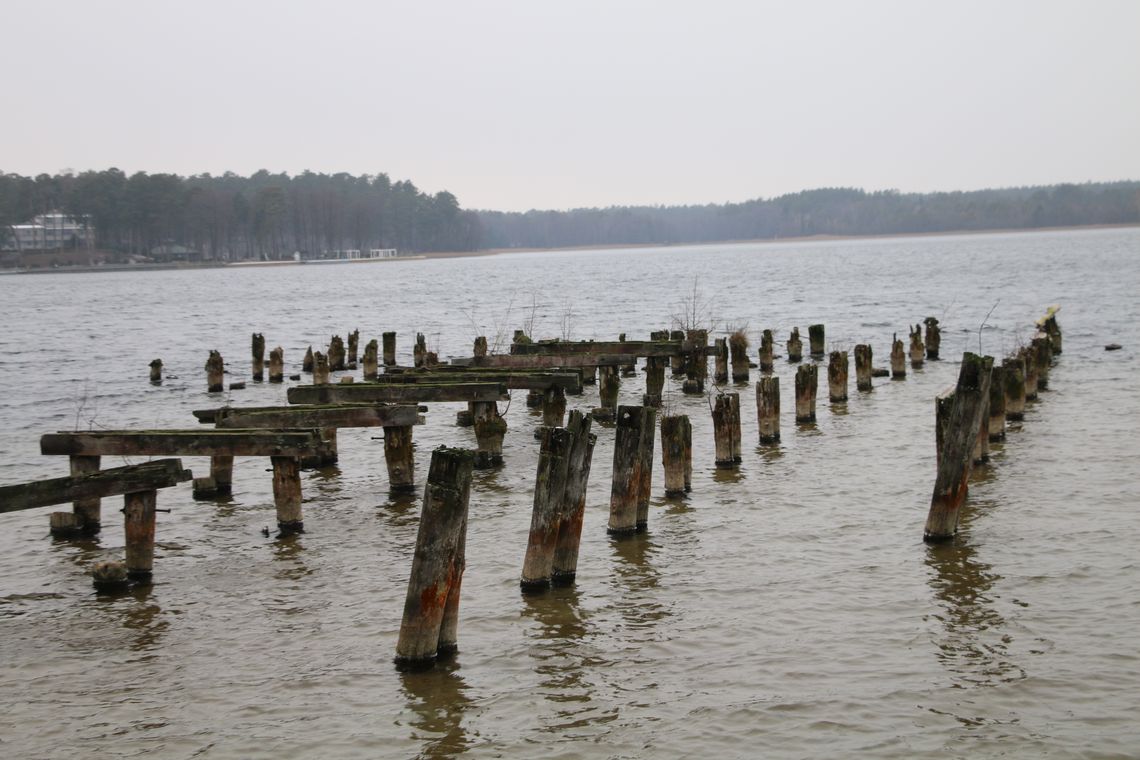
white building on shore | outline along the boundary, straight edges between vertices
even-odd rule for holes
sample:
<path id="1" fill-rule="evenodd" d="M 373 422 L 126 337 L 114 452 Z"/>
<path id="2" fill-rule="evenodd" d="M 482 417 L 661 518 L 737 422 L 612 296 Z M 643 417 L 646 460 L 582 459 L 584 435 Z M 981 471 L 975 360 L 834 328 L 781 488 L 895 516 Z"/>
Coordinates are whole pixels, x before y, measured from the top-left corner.
<path id="1" fill-rule="evenodd" d="M 89 249 L 94 247 L 95 231 L 88 216 L 73 216 L 57 212 L 37 215 L 30 223 L 11 226 L 12 236 L 10 247 L 20 252 L 65 249 Z"/>

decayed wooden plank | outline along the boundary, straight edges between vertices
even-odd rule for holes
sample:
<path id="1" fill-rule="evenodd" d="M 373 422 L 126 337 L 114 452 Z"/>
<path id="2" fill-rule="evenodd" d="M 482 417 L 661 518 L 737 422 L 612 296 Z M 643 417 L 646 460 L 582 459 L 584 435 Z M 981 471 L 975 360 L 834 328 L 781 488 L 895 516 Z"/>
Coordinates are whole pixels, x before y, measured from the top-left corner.
<path id="1" fill-rule="evenodd" d="M 472 367 L 522 369 L 555 369 L 606 366 L 623 366 L 629 364 L 629 357 L 620 355 L 579 353 L 581 354 L 529 354 L 525 355 L 505 354 L 490 355 L 476 359 L 472 357 L 452 359 L 451 366 L 464 367 Z"/>
<path id="2" fill-rule="evenodd" d="M 235 413 L 239 412 L 243 414 L 284 410 L 293 410 L 308 409 L 315 410 L 361 408 L 372 408 L 384 405 L 377 402 L 364 402 L 360 403 L 350 403 L 318 405 L 240 407 L 216 407 L 208 409 L 193 410 L 192 413 L 200 423 L 213 425 L 223 416 L 228 416 L 231 410 Z M 419 412 L 427 412 L 429 407 L 421 405 L 417 407 Z M 293 425 L 288 427 L 311 427 L 306 425 Z"/>
<path id="3" fill-rule="evenodd" d="M 193 429 L 186 430 L 102 431 L 80 432 L 63 432 L 43 435 L 41 439 L 41 453 L 46 455 L 201 456 L 301 456 L 312 453 L 320 446 L 321 436 L 318 430 L 272 431 L 261 429 L 210 430 Z"/>
<path id="4" fill-rule="evenodd" d="M 557 372 L 533 372 L 475 368 L 463 368 L 468 371 L 436 372 L 437 367 L 427 371 L 418 371 L 381 375 L 374 383 L 384 385 L 429 385 L 445 383 L 502 383 L 512 390 L 543 390 L 556 387 L 575 394 L 582 392 L 582 377 L 580 371 Z"/>
<path id="5" fill-rule="evenodd" d="M 249 428 L 339 428 L 362 427 L 395 427 L 424 424 L 424 419 L 417 404 L 404 405 L 336 406 L 312 407 L 301 406 L 255 409 L 227 408 L 220 410 L 215 419 L 219 429 Z"/>
<path id="6" fill-rule="evenodd" d="M 56 478 L 0 487 L 0 512 L 9 512 L 61 504 L 83 499 L 93 499 L 165 488 L 192 479 L 192 472 L 183 469 L 179 459 L 163 459 L 142 464 L 103 470 L 82 475 Z"/>
<path id="7" fill-rule="evenodd" d="M 290 404 L 332 404 L 350 402 L 375 402 L 404 403 L 431 402 L 471 402 L 507 400 L 507 389 L 504 384 L 483 382 L 428 385 L 387 385 L 367 383 L 355 383 L 346 385 L 298 386 L 288 389 L 287 398 Z"/>
<path id="8" fill-rule="evenodd" d="M 619 355 L 629 357 L 668 357 L 682 354 L 681 341 L 541 341 L 529 343 L 515 343 L 510 346 L 511 355 L 569 355 L 580 354 L 603 355 Z"/>

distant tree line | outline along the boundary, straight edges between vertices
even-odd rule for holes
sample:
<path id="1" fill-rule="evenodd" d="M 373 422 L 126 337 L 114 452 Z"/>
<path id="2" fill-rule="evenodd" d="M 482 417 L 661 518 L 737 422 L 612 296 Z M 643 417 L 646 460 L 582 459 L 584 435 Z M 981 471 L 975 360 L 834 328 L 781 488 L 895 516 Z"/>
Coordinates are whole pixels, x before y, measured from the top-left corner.
<path id="1" fill-rule="evenodd" d="M 30 177 L 0 172 L 0 244 L 12 226 L 57 209 L 94 225 L 98 249 L 146 255 L 158 248 L 179 246 L 215 260 L 291 258 L 296 251 L 308 256 L 344 249 L 396 248 L 403 252 L 461 251 L 492 248 L 534 248 L 599 245 L 695 243 L 821 235 L 861 235 L 1032 228 L 1100 224 L 1140 223 L 1140 182 L 1093 183 L 923 194 L 841 188 L 820 189 L 723 205 L 588 208 L 563 211 L 496 212 L 463 210 L 452 193 L 425 194 L 409 181 L 391 181 L 387 175 L 272 174 L 263 170 L 245 178 L 236 174 L 183 176 L 140 172 L 129 176 L 117 169 Z"/>
<path id="2" fill-rule="evenodd" d="M 160 247 L 177 246 L 199 252 L 204 258 L 218 260 L 291 258 L 294 252 L 315 256 L 327 250 L 397 248 L 403 252 L 475 249 L 481 241 L 477 216 L 460 208 L 456 197 L 447 191 L 426 195 L 408 181 L 392 181 L 385 175 L 319 174 L 308 172 L 295 176 L 260 171 L 246 178 L 234 174 L 182 176 L 141 172 L 128 176 L 116 168 L 107 170 L 28 177 L 0 172 L 0 238 L 12 225 L 30 221 L 35 215 L 57 210 L 90 222 L 95 228 L 97 248 L 144 255 Z"/>
<path id="3" fill-rule="evenodd" d="M 810 190 L 771 198 L 719 205 L 591 208 L 566 211 L 478 212 L 483 227 L 482 248 L 531 248 L 631 244 L 667 244 L 779 238 L 818 235 L 862 235 L 1027 228 L 1140 222 L 1140 182 L 1130 181 L 923 194 L 839 188 Z"/>

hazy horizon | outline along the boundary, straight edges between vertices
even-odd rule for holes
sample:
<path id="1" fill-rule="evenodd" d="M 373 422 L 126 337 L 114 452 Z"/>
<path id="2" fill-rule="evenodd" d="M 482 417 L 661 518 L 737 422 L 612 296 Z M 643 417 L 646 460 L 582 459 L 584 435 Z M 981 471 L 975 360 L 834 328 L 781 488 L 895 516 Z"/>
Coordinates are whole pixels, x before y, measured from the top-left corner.
<path id="1" fill-rule="evenodd" d="M 10 94 L 8 116 L 0 121 L 0 170 L 28 175 L 104 169 L 190 174 L 258 171 L 376 174 L 413 181 L 424 192 L 451 191 L 466 209 L 505 211 L 623 206 L 699 205 L 767 198 L 823 186 L 919 193 L 1140 179 L 1140 52 L 1133 39 L 1140 26 L 1140 2 L 970 2 L 941 6 L 900 2 L 777 4 L 721 1 L 696 7 L 672 2 L 522 4 L 425 2 L 411 6 L 345 2 L 317 10 L 299 2 L 200 3 L 180 8 L 134 1 L 111 4 L 10 2 L 5 8 L 11 30 L 0 53 Z"/>

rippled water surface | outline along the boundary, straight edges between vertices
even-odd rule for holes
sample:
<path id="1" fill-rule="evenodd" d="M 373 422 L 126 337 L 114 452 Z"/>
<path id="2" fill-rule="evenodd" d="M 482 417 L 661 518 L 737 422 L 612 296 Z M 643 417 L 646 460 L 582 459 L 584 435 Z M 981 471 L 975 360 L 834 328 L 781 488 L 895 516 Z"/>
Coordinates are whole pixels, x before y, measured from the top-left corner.
<path id="1" fill-rule="evenodd" d="M 531 321 L 541 337 L 644 338 L 689 312 L 718 329 L 746 325 L 756 347 L 761 329 L 775 329 L 780 348 L 790 328 L 823 321 L 833 348 L 871 342 L 879 367 L 888 364 L 891 335 L 931 314 L 943 320 L 942 360 L 831 407 L 823 388 L 816 425 L 793 424 L 792 365 L 776 363 L 785 391 L 782 444 L 757 447 L 754 389 L 741 385 L 746 456 L 737 471 L 716 471 L 708 401 L 680 395 L 679 380 L 667 380 L 668 403 L 694 420 L 694 485 L 688 498 L 666 500 L 657 463 L 648 533 L 622 542 L 605 535 L 614 430 L 599 427 L 576 587 L 529 598 L 518 592 L 537 461 L 536 417 L 518 393 L 508 408 L 504 467 L 477 473 L 472 489 L 458 656 L 428 673 L 400 674 L 392 664 L 417 524 L 419 498 L 389 499 L 381 444 L 370 429 L 341 430 L 339 466 L 304 473 L 306 534 L 289 540 L 262 536 L 275 519 L 266 461 L 238 459 L 232 499 L 193 502 L 188 484 L 160 492 L 154 586 L 121 596 L 96 596 L 84 572 L 94 560 L 123 552 L 117 499 L 104 500 L 104 535 L 87 542 L 52 541 L 45 510 L 0 515 L 0 757 L 155 757 L 167 758 L 472 757 L 1135 757 L 1140 745 L 1140 588 L 1136 425 L 1140 417 L 1140 229 L 532 254 L 350 265 L 0 277 L 5 328 L 0 333 L 0 483 L 67 474 L 66 459 L 39 455 L 41 433 L 76 428 L 195 427 L 191 408 L 285 403 L 283 387 L 258 384 L 224 394 L 206 394 L 203 364 L 212 347 L 224 354 L 233 380 L 249 375 L 249 333 L 260 330 L 296 373 L 305 348 L 359 327 L 362 342 L 395 329 L 403 364 L 418 330 L 442 356 L 468 355 L 474 335 L 503 336 Z M 963 349 L 1001 356 L 1031 337 L 1033 319 L 1058 303 L 1065 344 L 1040 399 L 974 475 L 959 537 L 951 546 L 927 547 L 920 539 L 934 479 L 933 397 L 954 381 Z M 475 444 L 472 431 L 453 425 L 457 404 L 436 404 L 415 432 L 420 490 L 432 447 Z M 165 385 L 147 384 L 147 364 L 157 356 L 166 363 Z M 621 403 L 638 403 L 642 376 L 623 384 Z M 595 386 L 570 407 L 597 406 Z M 187 458 L 184 464 L 205 475 L 208 461 Z"/>

